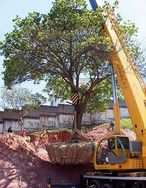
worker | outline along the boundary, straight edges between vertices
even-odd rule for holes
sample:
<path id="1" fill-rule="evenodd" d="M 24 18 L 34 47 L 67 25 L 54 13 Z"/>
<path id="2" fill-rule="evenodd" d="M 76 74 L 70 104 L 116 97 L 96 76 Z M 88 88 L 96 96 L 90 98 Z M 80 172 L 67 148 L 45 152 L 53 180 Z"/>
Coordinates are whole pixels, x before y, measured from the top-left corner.
<path id="1" fill-rule="evenodd" d="M 108 162 L 108 156 L 107 158 L 108 150 L 108 146 L 107 145 L 104 145 L 100 146 L 98 153 L 98 163 L 101 164 L 107 164 Z"/>
<path id="2" fill-rule="evenodd" d="M 51 184 L 51 179 L 52 178 L 48 177 L 47 182 L 47 188 L 51 188 L 52 187 Z"/>
<path id="3" fill-rule="evenodd" d="M 12 133 L 12 128 L 11 125 L 8 129 L 8 133 Z"/>
<path id="4" fill-rule="evenodd" d="M 114 128 L 114 121 L 111 121 L 110 126 L 113 132 Z"/>
<path id="5" fill-rule="evenodd" d="M 26 136 L 26 132 L 24 130 L 20 132 L 20 136 L 25 137 Z"/>

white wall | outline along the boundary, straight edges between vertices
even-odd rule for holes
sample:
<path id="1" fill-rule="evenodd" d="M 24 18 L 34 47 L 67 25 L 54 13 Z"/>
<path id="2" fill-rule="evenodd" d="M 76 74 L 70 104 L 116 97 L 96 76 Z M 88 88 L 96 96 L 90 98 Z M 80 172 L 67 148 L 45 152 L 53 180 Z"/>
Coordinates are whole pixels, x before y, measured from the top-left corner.
<path id="1" fill-rule="evenodd" d="M 13 121 L 15 120 L 10 121 L 6 120 L 4 123 L 3 128 L 4 126 L 4 131 L 7 131 L 10 126 L 11 126 L 13 131 L 21 131 L 21 128 L 19 124 L 18 125 L 18 121 Z"/>
<path id="2" fill-rule="evenodd" d="M 24 123 L 23 121 L 24 129 L 28 130 L 26 129 L 41 129 L 40 122 L 40 121 L 41 120 L 37 119 L 32 118 L 34 119 L 28 118 L 24 118 Z"/>
<path id="3" fill-rule="evenodd" d="M 92 115 L 91 120 L 92 118 L 92 122 L 97 123 L 95 122 L 106 121 L 110 121 L 114 119 L 114 114 L 113 109 L 108 109 L 107 111 L 103 112 L 93 112 Z M 120 117 L 123 118 L 129 118 L 129 114 L 127 109 L 125 108 L 120 108 Z"/>
<path id="4" fill-rule="evenodd" d="M 54 116 L 53 117 L 41 116 L 40 119 L 40 123 L 42 127 L 47 129 L 48 128 L 55 127 L 59 127 L 58 117 Z"/>
<path id="5" fill-rule="evenodd" d="M 106 112 L 105 117 L 109 122 L 111 119 L 114 119 L 114 114 L 113 109 L 109 109 L 105 112 L 105 114 Z"/>
<path id="6" fill-rule="evenodd" d="M 25 131 L 26 130 L 33 130 L 47 129 L 53 127 L 72 126 L 74 118 L 74 115 L 60 114 L 58 116 L 54 116 L 50 117 L 41 116 L 40 119 L 29 118 L 25 118 L 23 119 L 24 121 L 23 123 Z M 105 112 L 98 112 L 100 113 L 95 112 L 91 114 L 91 116 L 90 118 L 90 114 L 84 114 L 82 120 L 82 124 L 85 125 L 89 125 L 93 123 L 97 123 L 103 121 L 110 121 L 114 118 L 113 111 L 112 109 L 109 109 Z M 2 133 L 4 129 L 6 132 L 11 125 L 13 131 L 17 131 L 17 132 L 21 131 L 21 126 L 19 125 L 17 119 L 15 122 L 14 120 L 10 121 L 6 120 L 3 125 L 1 122 L 0 125 L 0 133 Z M 122 118 L 128 118 L 129 116 L 128 110 L 125 108 L 120 108 L 121 119 Z"/>
<path id="7" fill-rule="evenodd" d="M 3 131 L 3 123 L 0 123 L 0 133 L 4 132 Z"/>
<path id="8" fill-rule="evenodd" d="M 120 108 L 121 119 L 122 118 L 129 118 L 130 116 L 127 108 Z"/>
<path id="9" fill-rule="evenodd" d="M 89 113 L 84 113 L 86 114 L 83 114 L 82 120 L 82 124 L 85 125 L 90 125 L 91 123 L 91 119 L 89 118 L 91 118 Z"/>
<path id="10" fill-rule="evenodd" d="M 68 126 L 66 125 L 72 125 L 73 124 L 74 116 L 74 115 L 60 114 L 59 117 L 59 126 L 66 126 L 64 125 Z"/>

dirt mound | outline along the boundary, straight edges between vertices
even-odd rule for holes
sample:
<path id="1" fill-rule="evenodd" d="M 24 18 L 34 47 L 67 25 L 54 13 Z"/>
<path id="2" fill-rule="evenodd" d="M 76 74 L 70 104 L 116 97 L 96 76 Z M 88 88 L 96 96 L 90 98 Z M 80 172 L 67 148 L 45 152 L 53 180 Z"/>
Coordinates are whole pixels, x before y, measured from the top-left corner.
<path id="1" fill-rule="evenodd" d="M 52 182 L 57 184 L 64 183 L 79 183 L 80 175 L 86 172 L 91 170 L 92 166 L 86 165 L 58 165 L 51 163 L 47 152 L 44 147 L 47 141 L 51 145 L 53 141 L 55 142 L 68 140 L 70 137 L 70 133 L 68 132 L 61 134 L 60 132 L 57 137 L 52 136 L 48 136 L 43 138 L 43 136 L 37 140 L 37 144 L 30 143 L 26 142 L 24 138 L 18 135 L 10 134 L 0 135 L 0 188 L 19 188 L 17 187 L 24 188 L 39 188 L 46 187 L 46 184 L 48 177 L 52 179 Z M 82 133 L 83 137 L 88 140 L 98 140 L 98 139 L 111 131 L 109 125 L 100 126 L 96 127 L 90 132 Z M 126 129 L 122 130 L 130 139 L 134 139 L 135 137 L 134 133 Z M 78 158 L 85 155 L 86 157 L 87 153 L 84 154 L 84 150 L 80 151 L 80 155 L 78 155 Z M 61 146 L 63 147 L 64 142 L 62 142 Z M 69 159 L 70 157 L 68 154 L 67 156 Z M 54 151 L 51 152 L 54 153 Z M 69 154 L 72 155 L 74 154 Z"/>
<path id="2" fill-rule="evenodd" d="M 112 132 L 112 129 L 109 124 L 102 124 L 104 125 L 97 126 L 90 131 L 86 133 L 82 133 L 83 136 L 88 140 L 94 141 L 98 141 L 99 139 Z M 122 129 L 122 133 L 126 136 L 129 137 L 130 140 L 135 140 L 136 138 L 136 136 L 134 132 L 128 129 Z"/>
<path id="3" fill-rule="evenodd" d="M 51 132 L 49 131 L 48 133 L 48 131 L 43 133 L 42 133 L 40 137 L 41 144 L 42 143 L 51 143 L 60 142 L 64 142 L 70 140 L 71 136 L 71 133 L 68 131 L 59 131 L 57 132 L 53 131 L 55 132 Z"/>
<path id="4" fill-rule="evenodd" d="M 58 142 L 62 142 L 70 140 L 71 136 L 71 133 L 68 131 L 56 131 L 50 132 L 52 131 L 46 131 L 46 130 L 42 132 L 37 132 L 29 135 L 30 137 L 30 142 L 36 143 L 35 142 L 35 141 L 39 141 L 39 144 L 52 143 Z"/>
<path id="5" fill-rule="evenodd" d="M 0 136 L 0 188 L 5 187 L 11 188 L 18 187 L 37 187 L 34 185 L 38 185 L 38 187 L 43 187 L 44 183 L 44 181 L 40 181 L 41 174 L 40 170 L 43 166 L 44 165 L 39 157 L 35 153 L 35 148 L 28 143 L 20 136 L 15 135 L 11 134 L 8 134 Z"/>
<path id="6" fill-rule="evenodd" d="M 17 187 L 26 188 L 39 188 L 46 187 L 46 184 L 48 177 L 51 178 L 53 183 L 78 183 L 80 178 L 80 175 L 84 173 L 90 169 L 88 168 L 90 167 L 81 165 L 75 166 L 65 166 L 55 165 L 49 162 L 49 159 L 46 150 L 38 146 L 39 147 L 34 147 L 32 143 L 27 143 L 23 137 L 12 134 L 8 134 L 4 135 L 1 135 L 0 138 L 0 188 L 19 188 Z"/>

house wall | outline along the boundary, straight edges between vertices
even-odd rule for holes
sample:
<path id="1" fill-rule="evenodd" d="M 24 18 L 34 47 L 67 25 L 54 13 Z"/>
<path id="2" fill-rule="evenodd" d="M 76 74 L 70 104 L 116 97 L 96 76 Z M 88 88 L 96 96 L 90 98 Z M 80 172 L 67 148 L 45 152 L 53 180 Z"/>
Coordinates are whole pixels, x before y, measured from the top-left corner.
<path id="1" fill-rule="evenodd" d="M 127 108 L 120 108 L 121 119 L 122 118 L 129 118 L 130 116 Z"/>
<path id="2" fill-rule="evenodd" d="M 5 122 L 4 120 L 3 129 L 4 132 L 7 131 L 10 126 L 12 127 L 12 130 L 18 132 L 16 131 L 21 131 L 21 128 L 19 124 L 18 125 L 18 121 L 13 120 L 9 121 L 11 120 L 6 120 Z"/>
<path id="3" fill-rule="evenodd" d="M 106 118 L 107 114 L 106 112 L 93 112 L 91 115 L 91 123 L 98 123 L 104 121 L 106 121 L 107 117 Z"/>
<path id="4" fill-rule="evenodd" d="M 107 121 L 109 122 L 114 119 L 114 114 L 113 109 L 108 109 L 107 111 L 103 112 L 93 112 L 91 116 L 91 119 L 93 123 L 95 123 Z M 120 117 L 123 118 L 129 118 L 129 114 L 127 108 L 120 108 Z"/>
<path id="5" fill-rule="evenodd" d="M 72 126 L 73 125 L 74 115 L 70 114 L 72 115 L 63 114 L 59 114 L 59 118 L 58 116 L 59 121 L 59 125 L 60 127 L 67 126 Z"/>
<path id="6" fill-rule="evenodd" d="M 23 121 L 24 119 L 23 126 L 24 124 L 24 129 L 29 131 L 30 130 L 35 130 L 48 129 L 54 127 L 65 127 L 63 126 L 69 127 L 73 125 L 74 115 L 65 113 L 66 114 L 57 114 L 57 112 L 56 111 L 56 116 L 53 115 L 49 117 L 50 116 L 45 116 L 43 115 L 38 118 L 24 118 Z M 91 114 L 84 114 L 82 120 L 82 125 L 90 125 L 94 123 L 97 124 L 97 123 L 106 121 L 110 122 L 114 118 L 113 109 L 108 109 L 107 111 L 103 112 L 98 112 L 100 113 L 95 112 L 90 115 Z M 0 125 L 0 133 L 4 132 L 2 131 L 7 131 L 10 126 L 12 126 L 12 130 L 17 132 L 21 131 L 21 126 L 19 125 L 17 120 L 9 120 L 5 119 L 3 125 L 1 122 Z M 129 118 L 129 114 L 127 108 L 120 108 L 120 116 L 123 118 Z"/>
<path id="7" fill-rule="evenodd" d="M 4 132 L 3 131 L 3 123 L 0 123 L 0 133 Z"/>
<path id="8" fill-rule="evenodd" d="M 24 127 L 22 127 L 26 130 L 29 130 L 36 129 L 34 130 L 41 129 L 40 124 L 40 120 L 38 119 L 24 118 L 23 121 L 24 121 L 23 124 Z M 21 131 L 21 127 L 18 123 L 18 121 L 11 120 L 11 121 L 6 120 L 5 122 L 4 120 L 3 128 L 4 132 L 5 130 L 6 132 L 11 125 L 13 131 L 15 132 L 19 132 Z"/>
<path id="9" fill-rule="evenodd" d="M 89 113 L 85 113 L 84 115 L 83 113 L 82 121 L 82 125 L 90 125 L 91 123 L 90 114 Z"/>
<path id="10" fill-rule="evenodd" d="M 41 116 L 40 119 L 40 123 L 42 127 L 47 129 L 48 128 L 55 127 L 59 127 L 58 117 L 56 116 L 51 117 L 45 116 Z"/>
<path id="11" fill-rule="evenodd" d="M 114 119 L 114 114 L 113 109 L 108 109 L 105 113 L 105 118 L 108 120 L 106 121 L 110 121 Z"/>
<path id="12" fill-rule="evenodd" d="M 24 129 L 27 130 L 32 130 L 30 129 L 40 130 L 42 128 L 40 124 L 40 120 L 39 119 L 31 118 L 24 118 L 24 123 L 23 121 Z"/>

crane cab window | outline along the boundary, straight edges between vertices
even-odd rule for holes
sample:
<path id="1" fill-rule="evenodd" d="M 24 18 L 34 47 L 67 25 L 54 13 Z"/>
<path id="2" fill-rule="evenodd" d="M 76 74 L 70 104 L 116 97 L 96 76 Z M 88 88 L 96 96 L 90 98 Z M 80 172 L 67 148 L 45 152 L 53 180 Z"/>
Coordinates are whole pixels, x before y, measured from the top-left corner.
<path id="1" fill-rule="evenodd" d="M 119 149 L 122 149 L 122 147 L 125 149 L 129 149 L 129 138 L 127 137 L 118 137 L 120 136 L 117 137 L 109 138 L 108 142 L 109 150 L 114 150 L 117 144 L 117 148 Z"/>
<path id="2" fill-rule="evenodd" d="M 109 150 L 111 150 L 115 149 L 115 138 L 111 138 L 108 140 Z"/>

